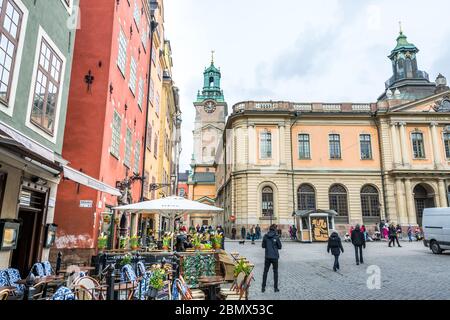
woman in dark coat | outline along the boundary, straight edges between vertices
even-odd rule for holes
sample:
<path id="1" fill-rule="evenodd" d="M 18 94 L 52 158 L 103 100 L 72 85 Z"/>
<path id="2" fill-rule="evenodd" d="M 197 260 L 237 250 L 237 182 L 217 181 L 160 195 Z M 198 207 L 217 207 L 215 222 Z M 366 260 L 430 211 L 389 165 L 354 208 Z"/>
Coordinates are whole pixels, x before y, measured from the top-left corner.
<path id="1" fill-rule="evenodd" d="M 339 257 L 342 251 L 343 254 L 345 252 L 344 251 L 341 240 L 337 232 L 333 232 L 330 237 L 328 243 L 327 252 L 332 254 L 335 258 L 333 269 L 336 273 L 340 268 L 339 263 Z"/>

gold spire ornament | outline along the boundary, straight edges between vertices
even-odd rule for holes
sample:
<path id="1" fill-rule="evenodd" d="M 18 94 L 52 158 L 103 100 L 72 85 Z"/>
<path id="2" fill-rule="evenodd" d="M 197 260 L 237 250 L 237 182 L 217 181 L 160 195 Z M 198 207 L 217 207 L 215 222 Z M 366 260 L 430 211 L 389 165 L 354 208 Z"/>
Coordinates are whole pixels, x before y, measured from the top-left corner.
<path id="1" fill-rule="evenodd" d="M 211 52 L 211 64 L 214 64 L 214 56 L 215 52 L 213 49 Z"/>

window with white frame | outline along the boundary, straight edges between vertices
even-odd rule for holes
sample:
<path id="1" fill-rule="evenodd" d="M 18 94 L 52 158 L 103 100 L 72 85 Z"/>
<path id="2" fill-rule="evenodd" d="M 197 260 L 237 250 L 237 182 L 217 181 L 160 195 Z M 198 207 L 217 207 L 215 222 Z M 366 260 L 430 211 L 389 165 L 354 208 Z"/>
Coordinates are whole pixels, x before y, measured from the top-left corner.
<path id="1" fill-rule="evenodd" d="M 112 139 L 111 144 L 110 153 L 117 158 L 119 158 L 120 154 L 120 149 L 121 129 L 121 124 L 122 120 L 118 112 L 114 111 L 112 127 Z"/>
<path id="2" fill-rule="evenodd" d="M 413 149 L 413 155 L 415 159 L 424 159 L 425 157 L 425 153 L 424 142 L 423 133 L 419 132 L 413 132 L 411 136 Z"/>
<path id="3" fill-rule="evenodd" d="M 270 187 L 264 187 L 262 191 L 262 203 L 261 207 L 262 211 L 262 216 L 265 217 L 273 217 L 274 215 L 274 193 L 272 188 Z"/>
<path id="4" fill-rule="evenodd" d="M 446 158 L 449 159 L 450 159 L 450 132 L 444 132 L 443 135 L 443 137 L 445 149 Z"/>
<path id="5" fill-rule="evenodd" d="M 124 164 L 127 168 L 130 168 L 131 164 L 132 146 L 132 131 L 128 128 L 127 128 L 125 145 L 125 149 Z"/>
<path id="6" fill-rule="evenodd" d="M 63 61 L 50 46 L 46 40 L 42 39 L 39 56 L 39 62 L 37 66 L 37 73 L 34 91 L 33 102 L 30 120 L 33 124 L 51 135 L 53 135 L 55 127 L 55 122 L 57 103 L 60 89 L 61 76 Z"/>
<path id="7" fill-rule="evenodd" d="M 151 78 L 150 81 L 150 83 L 149 98 L 148 98 L 152 105 L 154 104 L 154 94 L 155 90 L 154 86 L 154 82 Z"/>
<path id="8" fill-rule="evenodd" d="M 125 77 L 125 73 L 127 58 L 127 51 L 128 41 L 124 32 L 122 28 L 120 28 L 119 37 L 119 50 L 118 55 L 117 64 L 121 72 Z"/>
<path id="9" fill-rule="evenodd" d="M 372 159 L 372 155 L 371 136 L 368 134 L 361 134 L 360 137 L 360 147 L 361 159 L 364 160 L 370 160 Z"/>
<path id="10" fill-rule="evenodd" d="M 149 27 L 144 25 L 146 24 L 144 23 L 143 23 L 141 35 L 141 41 L 143 45 L 144 50 L 148 49 L 147 48 L 147 44 L 149 37 Z"/>
<path id="11" fill-rule="evenodd" d="M 268 159 L 272 157 L 272 134 L 270 131 L 266 130 L 260 133 L 260 158 L 263 159 Z"/>
<path id="12" fill-rule="evenodd" d="M 135 145 L 134 156 L 134 173 L 138 174 L 140 171 L 140 154 L 141 144 L 139 140 L 137 140 Z"/>
<path id="13" fill-rule="evenodd" d="M 134 5 L 134 9 L 133 14 L 134 20 L 136 24 L 136 25 L 138 29 L 140 24 L 141 18 L 141 12 L 139 8 L 138 1 L 135 1 Z"/>
<path id="14" fill-rule="evenodd" d="M 140 76 L 138 90 L 139 90 L 138 95 L 138 105 L 141 110 L 142 110 L 142 106 L 144 94 L 144 80 Z"/>
<path id="15" fill-rule="evenodd" d="M 310 135 L 308 134 L 299 134 L 298 137 L 299 159 L 309 159 L 311 158 L 310 147 Z"/>
<path id="16" fill-rule="evenodd" d="M 160 105 L 160 95 L 158 91 L 156 95 L 155 108 L 155 112 L 159 117 Z"/>
<path id="17" fill-rule="evenodd" d="M 330 159 L 341 159 L 341 152 L 340 139 L 340 135 L 338 134 L 330 134 L 329 137 L 329 145 Z"/>
<path id="18" fill-rule="evenodd" d="M 135 95 L 136 87 L 136 78 L 137 66 L 136 61 L 133 56 L 132 58 L 131 56 L 130 69 L 130 74 L 129 83 L 129 87 L 133 94 Z"/>
<path id="19" fill-rule="evenodd" d="M 0 0 L 0 100 L 8 104 L 11 90 L 11 84 L 14 71 L 14 67 L 16 59 L 17 50 L 21 28 L 23 13 L 15 3 L 13 0 Z"/>

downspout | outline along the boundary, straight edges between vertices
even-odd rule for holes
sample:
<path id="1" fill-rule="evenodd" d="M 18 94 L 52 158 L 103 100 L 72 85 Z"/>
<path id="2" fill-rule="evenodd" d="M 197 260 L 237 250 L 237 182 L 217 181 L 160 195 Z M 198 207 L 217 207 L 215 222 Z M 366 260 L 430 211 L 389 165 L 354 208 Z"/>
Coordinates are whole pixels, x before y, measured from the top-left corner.
<path id="1" fill-rule="evenodd" d="M 155 21 L 154 21 L 152 16 L 151 26 L 150 29 L 151 29 L 150 34 L 150 48 L 148 74 L 148 80 L 146 106 L 145 118 L 144 141 L 144 148 L 143 159 L 141 179 L 141 185 L 140 202 L 144 201 L 144 196 L 145 174 L 145 169 L 147 149 L 148 140 L 147 142 L 149 116 L 150 102 L 149 98 L 151 85 L 151 78 L 153 46 L 153 34 L 159 24 Z"/>
<path id="2" fill-rule="evenodd" d="M 293 215 L 294 215 L 296 211 L 295 202 L 295 184 L 294 173 L 295 175 L 294 166 L 294 156 L 293 152 L 294 152 L 292 135 L 293 133 L 293 128 L 296 124 L 300 118 L 301 114 L 300 112 L 295 112 L 295 121 L 291 124 L 290 129 L 290 139 L 291 167 L 292 190 L 292 195 Z"/>
<path id="3" fill-rule="evenodd" d="M 378 141 L 378 145 L 380 156 L 380 165 L 381 171 L 382 189 L 383 197 L 384 213 L 385 219 L 386 221 L 388 215 L 387 200 L 386 196 L 385 179 L 384 175 L 385 169 L 383 160 L 383 156 L 381 144 L 381 131 L 379 123 L 377 118 L 378 114 L 377 110 L 376 112 L 372 113 L 372 116 L 374 120 L 375 124 L 377 128 Z"/>

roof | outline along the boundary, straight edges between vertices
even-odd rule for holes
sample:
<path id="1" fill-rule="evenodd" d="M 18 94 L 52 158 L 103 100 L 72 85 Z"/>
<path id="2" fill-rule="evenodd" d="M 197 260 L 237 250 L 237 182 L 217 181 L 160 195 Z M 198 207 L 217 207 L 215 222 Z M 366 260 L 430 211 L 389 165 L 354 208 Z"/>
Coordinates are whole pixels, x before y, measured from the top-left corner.
<path id="1" fill-rule="evenodd" d="M 215 174 L 211 172 L 198 172 L 193 175 L 192 182 L 197 183 L 215 183 Z"/>
<path id="2" fill-rule="evenodd" d="M 180 172 L 178 175 L 178 181 L 181 182 L 187 182 L 189 177 L 189 171 L 185 171 L 187 172 Z"/>
<path id="3" fill-rule="evenodd" d="M 323 210 L 317 209 L 319 210 L 299 210 L 294 213 L 293 216 L 305 217 L 315 213 L 322 213 L 335 216 L 338 216 L 338 213 L 334 210 Z"/>
<path id="4" fill-rule="evenodd" d="M 390 57 L 392 57 L 397 53 L 401 51 L 406 51 L 417 52 L 419 51 L 417 47 L 413 44 L 409 43 L 407 39 L 407 37 L 401 30 L 400 34 L 397 39 L 397 45 L 391 53 Z"/>

